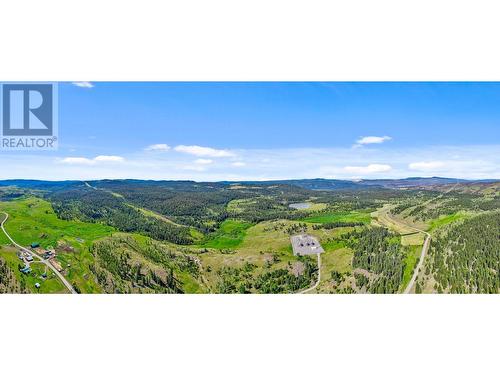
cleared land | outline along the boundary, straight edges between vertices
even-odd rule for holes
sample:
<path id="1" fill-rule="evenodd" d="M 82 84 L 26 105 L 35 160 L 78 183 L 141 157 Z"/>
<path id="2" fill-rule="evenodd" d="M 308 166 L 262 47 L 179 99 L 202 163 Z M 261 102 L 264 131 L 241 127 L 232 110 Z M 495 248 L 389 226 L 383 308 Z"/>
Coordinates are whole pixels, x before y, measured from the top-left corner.
<path id="1" fill-rule="evenodd" d="M 294 255 L 310 255 L 319 254 L 324 252 L 324 250 L 319 242 L 316 238 L 311 236 L 307 234 L 296 235 L 291 237 L 291 241 Z"/>
<path id="2" fill-rule="evenodd" d="M 203 246 L 216 249 L 224 249 L 233 248 L 239 246 L 243 241 L 245 237 L 247 229 L 253 225 L 246 222 L 234 220 L 227 220 L 222 223 L 220 227 L 215 233 L 210 236 L 209 240 L 203 243 Z"/>
<path id="3" fill-rule="evenodd" d="M 28 246 L 34 242 L 38 242 L 44 248 L 55 248 L 57 252 L 57 260 L 63 267 L 63 275 L 82 292 L 88 293 L 99 292 L 100 288 L 89 275 L 88 267 L 93 261 L 91 254 L 87 250 L 94 240 L 105 237 L 115 232 L 113 228 L 99 224 L 60 220 L 55 214 L 50 203 L 38 198 L 31 197 L 27 199 L 14 200 L 6 202 L 0 202 L 0 211 L 9 212 L 9 219 L 5 225 L 6 231 L 22 246 Z M 18 277 L 25 277 L 18 273 Z M 6 239 L 1 239 L 4 244 Z"/>
<path id="4" fill-rule="evenodd" d="M 432 220 L 429 225 L 429 231 L 434 231 L 442 227 L 458 221 L 462 220 L 466 218 L 471 217 L 471 214 L 463 212 L 458 212 L 456 213 L 442 216 L 437 219 Z"/>
<path id="5" fill-rule="evenodd" d="M 338 222 L 359 222 L 367 224 L 371 223 L 371 217 L 369 212 L 332 212 L 330 213 L 324 213 L 301 219 L 301 221 L 309 223 L 316 223 L 320 224 Z"/>
<path id="6" fill-rule="evenodd" d="M 54 191 L 33 190 L 22 194 L 15 187 L 0 190 L 0 211 L 7 211 L 11 216 L 6 226 L 8 231 L 19 244 L 26 246 L 38 241 L 43 249 L 54 248 L 65 277 L 83 293 L 294 293 L 301 291 L 328 293 L 392 293 L 410 288 L 416 291 L 433 292 L 434 285 L 440 285 L 444 292 L 451 279 L 444 268 L 436 279 L 432 273 L 433 267 L 441 266 L 439 254 L 430 252 L 423 263 L 423 245 L 428 231 L 437 240 L 486 211 L 498 209 L 497 189 L 473 189 L 462 195 L 447 188 L 442 191 L 382 190 L 309 191 L 293 185 L 228 185 L 223 183 L 107 181 L 91 183 L 97 187 L 91 190 L 79 183 L 74 190 L 59 187 Z M 45 278 L 45 264 L 34 262 L 32 275 L 22 275 L 17 268 L 22 264 L 6 237 L 0 231 L 0 256 L 5 259 L 12 272 L 8 274 L 18 292 L 21 281 L 30 292 L 65 293 L 64 288 L 49 270 Z M 305 232 L 315 237 L 324 250 L 319 263 L 314 255 L 295 256 L 289 238 Z M 450 243 L 433 244 L 432 250 L 452 249 L 457 253 L 463 233 L 453 237 Z M 484 272 L 477 282 L 489 280 L 491 274 Z M 459 260 L 470 259 L 470 251 L 461 255 Z M 34 284 L 40 280 L 41 289 L 34 289 Z M 57 217 L 50 201 L 54 206 L 63 221 Z M 293 206 L 297 201 L 307 205 Z M 121 233 L 111 226 L 128 232 Z M 458 264 L 455 260 L 446 267 Z"/>
<path id="7" fill-rule="evenodd" d="M 422 246 L 420 245 L 414 245 L 409 248 L 405 261 L 405 266 L 403 278 L 403 281 L 401 285 L 400 292 L 405 290 L 413 275 L 416 266 L 419 260 L 420 254 L 421 256 Z"/>

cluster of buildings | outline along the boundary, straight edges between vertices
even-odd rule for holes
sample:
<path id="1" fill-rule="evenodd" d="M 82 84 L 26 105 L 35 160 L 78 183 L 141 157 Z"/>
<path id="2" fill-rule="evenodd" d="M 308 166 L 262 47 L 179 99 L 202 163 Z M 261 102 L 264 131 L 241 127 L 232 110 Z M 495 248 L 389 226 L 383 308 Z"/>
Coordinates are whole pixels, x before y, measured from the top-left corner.
<path id="1" fill-rule="evenodd" d="M 23 250 L 16 253 L 19 259 L 24 262 L 24 267 L 20 268 L 20 272 L 27 275 L 32 272 L 30 265 L 34 260 L 33 255 L 28 251 Z M 31 249 L 37 253 L 46 260 L 49 260 L 50 262 L 55 261 L 55 254 L 56 256 L 55 250 L 51 249 L 45 249 L 41 248 L 39 243 L 35 242 L 30 245 Z M 47 273 L 43 273 L 40 277 L 44 279 L 47 277 Z M 41 285 L 38 281 L 35 285 L 37 289 L 41 287 Z"/>
<path id="2" fill-rule="evenodd" d="M 18 257 L 18 258 L 26 264 L 28 264 L 34 260 L 32 255 L 29 252 L 25 251 L 21 251 L 17 253 Z"/>
<path id="3" fill-rule="evenodd" d="M 37 242 L 31 244 L 31 249 L 35 251 L 46 260 L 49 260 L 55 257 L 56 253 L 54 249 L 44 249 L 40 247 L 39 243 L 35 243 Z"/>

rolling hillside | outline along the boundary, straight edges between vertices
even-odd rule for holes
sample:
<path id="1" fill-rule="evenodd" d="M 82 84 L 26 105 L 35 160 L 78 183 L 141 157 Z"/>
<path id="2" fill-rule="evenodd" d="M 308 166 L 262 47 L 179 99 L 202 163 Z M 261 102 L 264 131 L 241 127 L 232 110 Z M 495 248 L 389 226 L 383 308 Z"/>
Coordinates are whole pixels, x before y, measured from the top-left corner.
<path id="1" fill-rule="evenodd" d="M 451 293 L 500 292 L 493 276 L 500 273 L 496 252 L 498 248 L 499 182 L 460 181 L 440 178 L 413 178 L 402 180 L 342 181 L 320 179 L 259 182 L 219 182 L 118 180 L 53 182 L 18 180 L 0 182 L 0 211 L 10 214 L 4 228 L 22 247 L 37 243 L 43 251 L 52 250 L 55 254 L 53 261 L 78 293 L 296 293 L 314 286 L 311 292 L 328 293 L 400 293 L 415 274 L 417 280 L 412 292 Z M 0 291 L 16 293 L 64 293 L 65 289 L 55 275 L 42 264 L 33 263 L 29 274 L 23 274 L 19 252 L 5 236 L 0 235 Z M 306 232 L 318 239 L 324 248 L 320 270 L 314 256 L 293 256 L 289 236 Z M 421 269 L 416 269 L 425 237 L 419 231 L 428 230 L 434 239 Z M 470 262 L 480 262 L 487 265 L 483 273 L 466 272 L 453 268 Z M 464 252 L 452 242 L 461 232 L 470 251 Z M 476 235 L 471 229 L 482 225 L 489 229 Z"/>

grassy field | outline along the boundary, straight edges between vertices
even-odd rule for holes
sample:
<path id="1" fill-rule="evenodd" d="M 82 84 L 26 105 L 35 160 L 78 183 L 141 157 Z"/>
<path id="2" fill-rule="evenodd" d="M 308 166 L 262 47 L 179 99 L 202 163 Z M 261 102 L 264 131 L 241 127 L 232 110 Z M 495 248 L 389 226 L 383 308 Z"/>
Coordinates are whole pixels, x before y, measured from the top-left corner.
<path id="1" fill-rule="evenodd" d="M 429 225 L 429 231 L 433 231 L 442 227 L 448 225 L 452 223 L 466 218 L 471 216 L 464 212 L 458 212 L 450 215 L 442 216 L 440 218 L 432 220 Z"/>
<path id="2" fill-rule="evenodd" d="M 68 246 L 68 251 L 58 251 L 56 258 L 63 268 L 62 274 L 82 292 L 87 293 L 100 292 L 99 288 L 90 275 L 88 267 L 93 261 L 92 256 L 88 249 L 94 240 L 108 236 L 116 230 L 105 225 L 72 221 L 66 221 L 58 219 L 49 202 L 33 197 L 22 199 L 5 202 L 0 202 L 0 210 L 9 213 L 9 219 L 5 225 L 6 229 L 15 241 L 22 246 L 28 246 L 34 242 L 39 242 L 42 248 L 57 247 L 64 244 Z M 0 237 L 1 243 L 6 243 L 7 239 Z"/>
<path id="3" fill-rule="evenodd" d="M 384 206 L 371 214 L 371 216 L 375 219 L 374 223 L 387 228 L 398 233 L 403 234 L 411 234 L 416 232 L 416 228 L 422 230 L 426 229 L 426 224 L 417 222 L 413 223 L 408 221 L 400 216 L 394 216 L 390 214 L 390 211 L 393 206 L 391 205 L 384 205 Z"/>
<path id="4" fill-rule="evenodd" d="M 245 222 L 236 220 L 232 220 L 228 219 L 222 223 L 220 227 L 203 245 L 203 246 L 216 249 L 230 249 L 238 247 L 243 241 L 245 237 L 246 231 L 253 224 Z"/>
<path id="5" fill-rule="evenodd" d="M 425 234 L 420 232 L 412 234 L 406 235 L 401 236 L 401 244 L 404 246 L 409 246 L 418 245 L 422 246 L 424 242 L 425 238 Z"/>
<path id="6" fill-rule="evenodd" d="M 405 261 L 405 267 L 403 276 L 403 280 L 401 285 L 400 290 L 403 291 L 411 280 L 414 270 L 415 266 L 419 260 L 420 255 L 423 247 L 417 245 L 413 245 L 409 247 L 409 249 Z"/>
<path id="7" fill-rule="evenodd" d="M 300 211 L 307 211 L 311 212 L 320 211 L 325 209 L 329 206 L 325 203 L 316 203 L 308 201 L 309 202 L 303 202 L 309 204 L 309 207 L 305 208 L 299 208 Z"/>
<path id="8" fill-rule="evenodd" d="M 36 198 L 31 198 L 0 202 L 0 210 L 9 213 L 9 219 L 5 225 L 6 229 L 16 242 L 27 247 L 33 242 L 38 242 L 42 248 L 55 248 L 57 252 L 56 259 L 63 269 L 62 273 L 81 293 L 102 293 L 101 287 L 95 282 L 95 278 L 88 267 L 94 263 L 94 259 L 89 249 L 94 241 L 105 239 L 112 235 L 121 235 L 114 228 L 99 224 L 74 221 L 67 221 L 58 219 L 49 202 Z M 0 256 L 6 259 L 20 281 L 32 292 L 47 293 L 65 293 L 66 289 L 58 279 L 49 270 L 47 279 L 40 278 L 41 272 L 37 269 L 41 264 L 33 263 L 33 272 L 30 276 L 22 274 L 18 269 L 18 264 L 21 264 L 16 254 L 17 250 L 11 246 L 9 241 L 2 232 L 0 236 L 0 245 L 5 245 L 0 248 Z M 184 286 L 184 290 L 188 293 L 195 293 L 200 292 L 200 286 L 188 273 L 180 272 L 177 275 Z M 134 254 L 139 262 L 146 264 L 152 268 L 158 267 L 140 255 Z M 149 238 L 136 234 L 131 234 L 137 241 L 144 244 Z M 234 226 L 226 225 L 224 229 L 233 234 Z M 38 281 L 41 285 L 41 289 L 36 289 L 34 285 Z"/>
<path id="9" fill-rule="evenodd" d="M 6 246 L 0 246 L 0 255 L 7 263 L 13 271 L 20 283 L 26 287 L 31 293 L 68 293 L 66 288 L 49 268 L 41 263 L 33 262 L 31 265 L 32 273 L 25 275 L 19 271 L 19 265 L 24 266 L 24 262 L 21 262 L 17 256 L 17 249 L 13 246 L 10 245 Z M 40 284 L 40 288 L 39 289 L 35 287 L 36 282 Z M 41 277 L 44 273 L 48 274 L 46 278 Z"/>
<path id="10" fill-rule="evenodd" d="M 0 211 L 6 211 L 9 215 L 9 219 L 5 225 L 6 229 L 13 238 L 21 245 L 28 245 L 34 242 L 38 242 L 43 247 L 56 246 L 58 241 L 62 239 L 68 240 L 76 245 L 82 243 L 89 245 L 95 239 L 107 236 L 115 231 L 113 228 L 104 225 L 74 221 L 67 221 L 58 219 L 49 202 L 36 198 L 32 197 L 26 199 L 4 202 L 0 202 Z M 83 240 L 83 243 L 77 240 Z"/>
<path id="11" fill-rule="evenodd" d="M 231 220 L 224 227 L 224 232 L 219 233 L 214 239 L 210 240 L 207 244 L 218 246 L 232 244 L 235 246 L 225 247 L 214 247 L 210 246 L 213 250 L 200 256 L 205 267 L 209 267 L 214 271 L 224 266 L 239 267 L 248 262 L 259 266 L 258 272 L 262 270 L 267 261 L 272 260 L 274 254 L 280 258 L 279 263 L 297 260 L 292 253 L 289 235 L 279 230 L 272 230 L 272 226 L 276 223 L 263 222 L 253 226 L 248 226 L 248 223 L 239 222 Z M 284 220 L 278 222 L 280 223 L 293 224 L 293 222 Z M 229 253 L 222 252 L 221 249 L 230 249 Z M 205 275 L 209 278 L 213 277 L 213 273 Z M 233 235 L 226 234 L 232 230 Z M 276 264 L 272 268 L 280 265 Z"/>
<path id="12" fill-rule="evenodd" d="M 209 287 L 214 291 L 219 279 L 216 272 L 223 267 L 243 267 L 247 262 L 257 266 L 253 273 L 255 275 L 275 269 L 284 268 L 298 260 L 293 256 L 289 236 L 281 230 L 274 230 L 273 227 L 278 224 L 292 225 L 294 222 L 285 220 L 281 220 L 277 222 L 263 222 L 253 226 L 249 226 L 244 223 L 231 221 L 224 227 L 224 233 L 219 233 L 219 236 L 210 241 L 213 246 L 226 245 L 231 243 L 236 245 L 232 247 L 224 247 L 224 249 L 231 249 L 230 252 L 224 252 L 214 247 L 207 253 L 199 255 L 204 267 L 204 277 Z M 238 234 L 237 241 L 234 236 L 227 236 L 227 232 L 232 228 L 234 229 L 233 233 Z"/>
<path id="13" fill-rule="evenodd" d="M 354 211 L 352 212 L 311 212 L 310 217 L 300 220 L 273 220 L 254 224 L 240 220 L 230 219 L 223 222 L 217 231 L 209 236 L 204 243 L 190 246 L 171 248 L 177 251 L 190 251 L 201 261 L 202 271 L 202 279 L 197 279 L 186 272 L 180 272 L 176 275 L 187 293 L 205 292 L 205 284 L 213 290 L 219 281 L 217 271 L 224 267 L 242 267 L 249 262 L 255 266 L 254 275 L 277 269 L 286 268 L 290 269 L 297 261 L 292 252 L 289 235 L 296 229 L 298 222 L 305 223 L 307 232 L 319 239 L 326 251 L 322 256 L 322 288 L 329 292 L 331 272 L 352 273 L 353 250 L 345 247 L 345 243 L 340 240 L 340 235 L 355 229 L 348 227 L 328 229 L 322 228 L 314 228 L 316 224 L 336 222 L 361 222 L 369 224 L 372 218 L 369 211 Z M 10 216 L 5 228 L 20 245 L 28 246 L 33 242 L 39 242 L 42 248 L 53 247 L 57 249 L 57 260 L 63 268 L 62 274 L 83 293 L 97 293 L 102 292 L 89 268 L 95 261 L 89 249 L 93 242 L 112 236 L 122 235 L 112 228 L 105 225 L 75 221 L 66 221 L 58 219 L 49 202 L 33 197 L 0 203 L 0 211 L 8 212 Z M 33 292 L 54 293 L 66 293 L 65 288 L 49 270 L 47 279 L 40 278 L 46 266 L 34 263 L 33 274 L 25 276 L 18 271 L 17 267 L 20 262 L 17 258 L 15 249 L 10 246 L 3 246 L 0 250 L 0 255 L 6 259 L 29 290 Z M 404 239 L 408 245 L 414 245 L 406 261 L 405 282 L 408 282 L 418 255 L 420 237 L 411 235 Z M 133 261 L 147 265 L 151 270 L 160 267 L 139 253 L 131 250 Z M 150 239 L 138 234 L 128 234 L 135 238 L 138 243 L 143 245 Z M 0 232 L 0 244 L 9 244 L 8 239 Z M 39 290 L 34 288 L 35 282 L 40 282 L 41 286 Z M 241 208 L 242 202 L 236 202 L 234 209 Z M 151 215 L 151 211 L 142 213 Z"/>
<path id="14" fill-rule="evenodd" d="M 309 223 L 315 223 L 320 224 L 336 222 L 360 222 L 368 224 L 371 222 L 371 217 L 369 212 L 333 212 L 331 213 L 325 213 L 314 215 L 304 219 L 301 219 L 301 221 Z"/>
<path id="15" fill-rule="evenodd" d="M 354 253 L 352 249 L 343 247 L 331 251 L 327 251 L 321 255 L 322 263 L 322 280 L 330 279 L 332 277 L 330 275 L 331 271 L 336 271 L 342 273 L 348 273 L 352 272 L 352 262 Z"/>
<path id="16" fill-rule="evenodd" d="M 321 293 L 329 293 L 334 292 L 333 286 L 331 282 L 332 278 L 331 273 L 334 271 L 344 274 L 351 274 L 353 270 L 352 264 L 354 253 L 352 249 L 341 246 L 338 241 L 332 249 L 328 245 L 324 246 L 326 252 L 321 255 L 321 281 L 318 290 Z"/>
<path id="17" fill-rule="evenodd" d="M 7 238 L 3 232 L 3 231 L 0 230 L 0 246 L 3 245 L 9 245 L 10 243 L 9 239 Z M 5 216 L 4 214 L 0 213 L 0 222 L 2 222 L 4 220 Z"/>
<path id="18" fill-rule="evenodd" d="M 222 267 L 241 267 L 248 262 L 257 266 L 254 272 L 255 275 L 275 269 L 287 268 L 297 262 L 297 257 L 293 256 L 290 240 L 290 234 L 286 233 L 286 229 L 297 224 L 297 221 L 285 220 L 262 222 L 244 229 L 243 225 L 232 223 L 225 230 L 234 227 L 238 228 L 236 231 L 242 239 L 236 246 L 230 247 L 231 251 L 228 253 L 212 249 L 207 253 L 199 255 L 205 268 L 204 277 L 212 288 L 217 282 L 216 271 Z M 352 259 L 352 250 L 343 248 L 345 246 L 337 238 L 342 234 L 352 230 L 352 228 L 318 229 L 313 229 L 313 223 L 307 223 L 307 232 L 317 237 L 325 247 L 326 253 L 321 256 L 326 259 L 321 269 L 326 275 L 330 275 L 332 269 L 350 271 Z M 211 272 L 206 272 L 208 267 Z"/>
<path id="19" fill-rule="evenodd" d="M 322 246 L 325 251 L 331 251 L 339 249 L 345 246 L 344 243 L 344 241 L 338 240 L 333 240 L 331 241 L 327 241 L 322 243 Z"/>

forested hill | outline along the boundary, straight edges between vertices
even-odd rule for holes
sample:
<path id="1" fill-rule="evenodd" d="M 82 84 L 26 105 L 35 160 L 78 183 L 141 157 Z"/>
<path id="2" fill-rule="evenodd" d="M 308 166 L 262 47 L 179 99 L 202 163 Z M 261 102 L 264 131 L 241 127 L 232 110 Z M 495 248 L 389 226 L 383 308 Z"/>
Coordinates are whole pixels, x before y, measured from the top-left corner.
<path id="1" fill-rule="evenodd" d="M 55 181 L 33 180 L 26 180 L 19 179 L 15 180 L 0 180 L 0 187 L 6 187 L 10 186 L 27 189 L 40 190 L 47 190 L 49 191 L 65 189 L 77 186 L 82 185 L 82 181 Z"/>
<path id="2" fill-rule="evenodd" d="M 462 293 L 500 293 L 500 212 L 494 212 L 478 216 L 452 228 L 434 241 L 430 251 L 430 271 L 434 276 L 437 292 Z"/>
<path id="3" fill-rule="evenodd" d="M 219 182 L 116 180 L 51 182 L 30 180 L 0 181 L 0 212 L 9 212 L 7 228 L 14 238 L 24 245 L 36 242 L 45 248 L 57 249 L 57 260 L 76 290 L 86 293 L 172 293 L 195 292 L 238 293 L 289 293 L 312 287 L 316 283 L 319 271 L 316 257 L 295 257 L 290 244 L 290 235 L 305 233 L 315 236 L 324 248 L 321 258 L 321 279 L 315 290 L 321 293 L 398 293 L 404 291 L 416 271 L 425 237 L 418 227 L 432 235 L 431 247 L 414 284 L 415 292 L 434 293 L 499 293 L 499 241 L 500 183 L 468 182 L 436 178 L 424 179 L 415 178 L 405 180 L 347 181 L 318 179 L 258 182 Z M 15 250 L 0 234 L 0 292 L 60 292 L 55 278 L 43 279 L 43 270 L 33 265 L 33 274 L 26 275 L 20 271 L 25 267 Z M 39 291 L 34 283 L 42 284 Z"/>
<path id="4" fill-rule="evenodd" d="M 81 188 L 77 188 L 54 192 L 48 195 L 53 207 L 59 218 L 66 220 L 79 220 L 100 223 L 104 223 L 125 232 L 136 232 L 158 240 L 164 240 L 179 244 L 190 244 L 195 241 L 189 228 L 177 225 L 164 220 L 151 216 L 144 215 L 139 209 L 127 203 L 123 198 L 101 190 L 95 190 L 82 186 Z"/>
<path id="5" fill-rule="evenodd" d="M 427 178 L 415 177 L 410 177 L 412 178 L 398 179 L 385 179 L 363 180 L 348 180 L 326 179 L 309 179 L 291 180 L 269 181 L 260 182 L 256 181 L 249 182 L 245 182 L 245 184 L 264 184 L 262 185 L 277 183 L 288 184 L 312 190 L 357 190 L 369 188 L 410 188 L 428 186 L 454 184 L 458 182 L 461 183 L 467 183 L 471 181 L 460 179 L 434 177 Z"/>
<path id="6" fill-rule="evenodd" d="M 488 180 L 467 180 L 452 178 L 430 177 L 431 178 L 414 177 L 402 179 L 345 180 L 316 178 L 318 179 L 301 179 L 279 180 L 257 181 L 241 181 L 199 182 L 187 180 L 147 180 L 125 179 L 104 180 L 86 181 L 93 186 L 112 189 L 115 188 L 122 188 L 127 185 L 131 186 L 158 187 L 178 191 L 211 191 L 215 189 L 223 189 L 229 186 L 254 186 L 287 185 L 310 190 L 351 190 L 373 188 L 409 188 L 426 187 L 446 185 L 459 183 L 465 185 L 477 183 L 494 183 L 500 181 L 492 179 Z M 0 181 L 0 186 L 16 186 L 20 188 L 25 188 L 43 190 L 56 190 L 65 189 L 82 185 L 84 181 L 67 180 L 69 181 L 51 181 L 15 179 L 17 180 L 4 180 Z"/>

